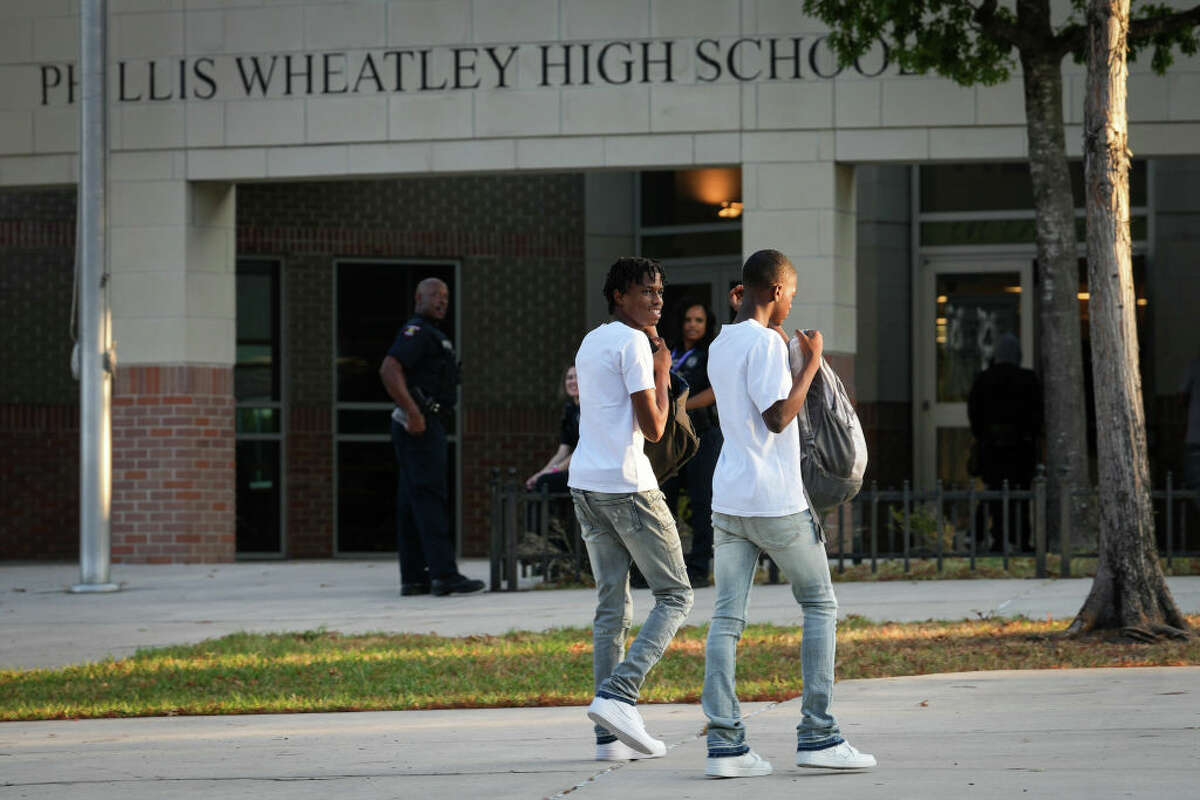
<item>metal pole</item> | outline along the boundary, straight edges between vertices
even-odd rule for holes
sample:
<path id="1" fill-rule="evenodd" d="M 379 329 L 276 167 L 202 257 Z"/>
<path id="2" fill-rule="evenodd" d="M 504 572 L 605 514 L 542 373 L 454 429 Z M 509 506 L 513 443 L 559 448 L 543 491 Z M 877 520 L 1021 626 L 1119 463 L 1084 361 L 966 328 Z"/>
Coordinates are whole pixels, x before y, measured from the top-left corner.
<path id="1" fill-rule="evenodd" d="M 1037 579 L 1047 577 L 1046 562 L 1047 540 L 1046 478 L 1044 476 L 1044 468 L 1039 464 L 1038 473 L 1033 482 L 1034 501 L 1035 567 Z"/>
<path id="2" fill-rule="evenodd" d="M 1165 542 L 1167 553 L 1167 563 L 1168 569 L 1173 565 L 1173 543 L 1172 539 L 1174 523 L 1173 516 L 1173 477 L 1171 471 L 1168 471 L 1166 478 L 1166 496 L 1165 500 L 1166 504 L 1166 533 Z"/>
<path id="3" fill-rule="evenodd" d="M 970 549 L 969 560 L 969 567 L 972 572 L 976 569 L 977 543 L 976 542 L 977 535 L 976 514 L 975 485 L 973 481 L 968 484 L 968 515 L 969 545 Z"/>
<path id="4" fill-rule="evenodd" d="M 1060 489 L 1060 551 L 1061 555 L 1060 578 L 1071 578 L 1070 566 L 1071 554 L 1071 517 L 1072 489 L 1064 480 Z"/>
<path id="5" fill-rule="evenodd" d="M 943 507 L 944 503 L 943 482 L 939 479 L 936 483 L 936 501 L 935 526 L 936 548 L 936 558 L 937 570 L 940 574 L 943 570 Z"/>
<path id="6" fill-rule="evenodd" d="M 79 219 L 76 247 L 79 266 L 80 436 L 80 582 L 69 590 L 78 593 L 111 592 L 120 588 L 110 581 L 111 547 L 111 492 L 112 480 L 110 319 L 106 301 L 107 266 L 106 261 L 106 55 L 107 0 L 84 0 L 80 10 L 80 154 L 77 211 Z"/>
<path id="7" fill-rule="evenodd" d="M 491 499 L 490 572 L 489 590 L 495 592 L 500 590 L 501 582 L 501 560 L 503 556 L 503 503 L 500 482 L 500 470 L 493 466 L 489 483 Z"/>

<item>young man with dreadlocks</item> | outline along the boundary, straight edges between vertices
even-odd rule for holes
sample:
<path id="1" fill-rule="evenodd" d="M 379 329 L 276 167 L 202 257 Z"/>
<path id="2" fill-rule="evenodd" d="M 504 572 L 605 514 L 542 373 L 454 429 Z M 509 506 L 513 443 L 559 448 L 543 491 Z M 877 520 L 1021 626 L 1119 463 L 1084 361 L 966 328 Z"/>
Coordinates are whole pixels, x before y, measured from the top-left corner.
<path id="1" fill-rule="evenodd" d="M 595 579 L 598 601 L 594 619 L 594 671 L 595 697 L 587 712 L 595 725 L 598 761 L 661 757 L 666 751 L 665 744 L 648 733 L 635 704 L 648 671 L 658 662 L 692 605 L 693 597 L 675 524 L 644 451 L 644 442 L 660 440 L 667 424 L 670 353 L 656 330 L 662 314 L 664 273 L 658 262 L 643 258 L 620 258 L 612 265 L 603 290 L 613 320 L 587 333 L 574 359 L 580 398 L 579 442 L 570 463 L 568 483 Z M 625 654 L 625 640 L 633 620 L 629 577 L 631 565 L 636 563 L 654 595 L 655 605 Z"/>
<path id="2" fill-rule="evenodd" d="M 804 369 L 792 379 L 787 347 L 778 330 L 790 311 L 797 284 L 796 270 L 780 251 L 764 250 L 752 254 L 743 267 L 744 296 L 734 322 L 724 326 L 709 350 L 708 373 L 721 415 L 724 442 L 714 474 L 712 497 L 716 599 L 706 645 L 706 672 L 701 704 L 708 719 L 706 776 L 724 778 L 762 776 L 772 773 L 772 765 L 749 748 L 735 690 L 737 645 L 746 622 L 749 595 L 760 556 L 765 551 L 786 575 L 804 615 L 801 666 L 803 681 L 801 719 L 797 727 L 797 766 L 836 769 L 861 769 L 875 766 L 875 759 L 845 742 L 829 709 L 833 686 L 837 602 L 834 596 L 824 544 L 802 489 L 800 441 L 795 420 L 820 363 L 823 345 L 819 331 L 795 332 L 806 357 Z"/>

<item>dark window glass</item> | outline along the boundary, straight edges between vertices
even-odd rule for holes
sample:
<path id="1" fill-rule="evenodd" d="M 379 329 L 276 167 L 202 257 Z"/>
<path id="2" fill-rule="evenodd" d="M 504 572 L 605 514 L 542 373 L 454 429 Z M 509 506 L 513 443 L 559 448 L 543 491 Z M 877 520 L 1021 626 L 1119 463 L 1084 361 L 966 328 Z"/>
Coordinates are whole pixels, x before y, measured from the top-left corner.
<path id="1" fill-rule="evenodd" d="M 375 441 L 336 440 L 337 478 L 337 548 L 340 553 L 396 551 L 396 483 L 395 458 L 390 438 L 390 400 L 379 377 L 379 366 L 404 323 L 412 316 L 416 286 L 428 276 L 442 279 L 450 289 L 450 306 L 440 327 L 453 341 L 456 317 L 461 299 L 456 290 L 453 265 L 344 261 L 337 266 L 336 351 L 337 368 L 336 397 L 337 403 L 379 403 L 381 408 L 337 408 L 337 437 L 369 435 L 379 439 Z M 457 444 L 450 443 L 449 498 L 455 498 L 454 467 Z M 452 530 L 456 514 L 453 499 L 449 508 Z M 446 428 L 453 432 L 453 421 Z"/>
<path id="2" fill-rule="evenodd" d="M 704 224 L 737 223 L 739 218 L 717 216 L 724 203 L 741 203 L 741 169 L 735 167 L 685 170 L 650 171 L 641 173 L 641 223 L 643 227 Z"/>
<path id="3" fill-rule="evenodd" d="M 1031 177 L 1027 163 L 993 163 L 989 164 L 953 164 L 920 166 L 921 211 L 926 212 L 1028 210 L 1034 207 Z M 1130 202 L 1133 207 L 1146 206 L 1147 189 L 1145 161 L 1135 160 L 1130 163 Z M 1084 207 L 1084 169 L 1082 161 L 1071 161 L 1069 166 L 1075 208 Z"/>
<path id="4" fill-rule="evenodd" d="M 742 237 L 740 228 L 734 230 L 693 233 L 646 235 L 642 237 L 642 255 L 649 258 L 660 259 L 702 257 L 718 255 L 740 255 L 742 246 Z"/>
<path id="5" fill-rule="evenodd" d="M 236 443 L 236 548 L 239 553 L 276 553 L 280 552 L 281 534 L 280 516 L 281 500 L 280 467 L 280 441 L 247 441 L 243 440 Z"/>
<path id="6" fill-rule="evenodd" d="M 236 410 L 236 429 L 238 434 L 277 434 L 281 432 L 281 415 L 279 410 L 274 408 L 255 408 L 241 407 Z"/>
<path id="7" fill-rule="evenodd" d="M 366 552 L 394 552 L 397 547 L 395 509 L 397 479 L 393 447 L 390 442 L 354 442 L 340 441 L 338 445 L 338 483 L 337 487 L 338 549 L 341 553 Z M 449 497 L 455 497 L 455 447 L 450 447 L 448 469 Z M 452 502 L 449 511 L 451 540 L 455 535 L 455 513 Z"/>
<path id="8" fill-rule="evenodd" d="M 1011 220 L 970 220 L 923 222 L 920 227 L 921 245 L 926 246 L 953 245 L 990 245 L 995 244 L 1034 243 L 1036 239 L 1036 221 L 1031 218 Z M 1145 241 L 1147 234 L 1147 221 L 1145 216 L 1138 215 L 1131 219 L 1130 233 L 1132 241 Z M 1077 242 L 1084 242 L 1086 235 L 1086 219 L 1076 217 L 1075 224 Z"/>
<path id="9" fill-rule="evenodd" d="M 1020 294 L 1012 290 L 1020 287 L 1020 275 L 1016 273 L 944 273 L 937 276 L 937 315 L 935 322 L 937 386 L 937 402 L 942 403 L 965 402 L 977 375 L 990 364 L 996 341 L 1006 332 L 1020 337 Z"/>
<path id="10" fill-rule="evenodd" d="M 234 372 L 235 396 L 238 402 L 272 402 L 280 399 L 279 352 L 279 265 L 275 262 L 239 260 L 237 264 L 236 285 L 236 362 Z"/>
<path id="11" fill-rule="evenodd" d="M 411 265 L 392 263 L 340 262 L 337 272 L 337 402 L 391 402 L 379 378 L 380 365 L 401 327 L 412 316 L 416 285 L 426 277 L 435 277 L 444 281 L 450 289 L 450 306 L 440 328 L 453 339 L 459 298 L 454 283 L 454 267 L 450 265 Z M 457 351 L 460 342 L 454 342 Z"/>

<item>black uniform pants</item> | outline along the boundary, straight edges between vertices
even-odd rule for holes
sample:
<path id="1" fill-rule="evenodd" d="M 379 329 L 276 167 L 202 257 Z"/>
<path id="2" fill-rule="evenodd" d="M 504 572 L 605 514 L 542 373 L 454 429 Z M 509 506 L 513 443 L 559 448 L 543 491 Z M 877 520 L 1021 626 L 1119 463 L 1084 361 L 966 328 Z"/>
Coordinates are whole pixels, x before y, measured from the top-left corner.
<path id="1" fill-rule="evenodd" d="M 1035 473 L 1034 457 L 1029 447 L 1004 448 L 992 447 L 982 452 L 981 477 L 987 489 L 1000 492 L 1006 479 L 1011 490 L 1029 490 Z M 1010 552 L 1030 553 L 1034 550 L 1032 524 L 1031 501 L 1010 500 L 1008 537 L 1010 544 Z M 1004 505 L 1003 500 L 989 500 L 981 503 L 978 510 L 977 529 L 981 538 L 989 518 L 991 533 L 991 551 L 1002 552 L 1004 531 L 1003 527 Z"/>
<path id="2" fill-rule="evenodd" d="M 398 470 L 398 482 L 396 506 L 398 555 L 402 583 L 428 583 L 430 579 L 446 579 L 458 574 L 453 545 L 449 532 L 447 471 L 448 465 L 448 446 L 445 432 L 440 421 L 431 415 L 426 417 L 427 427 L 423 434 L 412 436 L 394 419 L 391 424 L 391 433 Z"/>

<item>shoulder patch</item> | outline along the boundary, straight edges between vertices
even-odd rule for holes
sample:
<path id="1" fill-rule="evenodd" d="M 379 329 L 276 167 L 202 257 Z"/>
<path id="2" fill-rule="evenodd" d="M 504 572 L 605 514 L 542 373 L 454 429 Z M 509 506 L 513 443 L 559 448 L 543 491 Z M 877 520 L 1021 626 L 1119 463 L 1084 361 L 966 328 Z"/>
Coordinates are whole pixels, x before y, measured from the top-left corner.
<path id="1" fill-rule="evenodd" d="M 411 337 L 415 335 L 420 329 L 419 325 L 412 324 L 406 326 L 403 331 L 402 334 L 407 337 Z"/>

